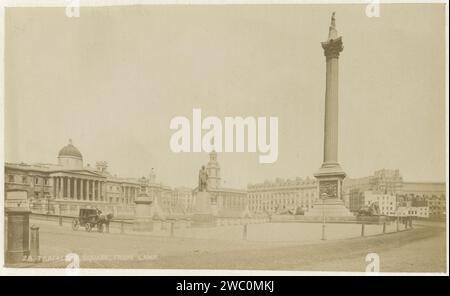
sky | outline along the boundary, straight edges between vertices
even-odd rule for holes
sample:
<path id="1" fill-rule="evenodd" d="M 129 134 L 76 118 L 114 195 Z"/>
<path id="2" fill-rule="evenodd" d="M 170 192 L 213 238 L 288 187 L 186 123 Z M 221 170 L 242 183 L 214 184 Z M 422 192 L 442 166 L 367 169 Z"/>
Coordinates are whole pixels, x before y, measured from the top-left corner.
<path id="1" fill-rule="evenodd" d="M 278 178 L 312 177 L 322 164 L 325 81 L 325 59 L 320 43 L 327 39 L 331 13 L 336 10 L 336 26 L 345 46 L 339 60 L 339 161 L 347 176 L 353 178 L 367 176 L 382 168 L 398 168 L 406 181 L 445 181 L 446 146 L 445 137 L 445 9 L 443 4 L 420 4 L 381 5 L 380 18 L 370 18 L 365 15 L 365 5 L 257 5 L 169 6 L 81 7 L 80 18 L 68 18 L 63 8 L 6 8 L 5 21 L 5 162 L 56 163 L 58 151 L 71 140 L 83 155 L 84 164 L 107 160 L 110 172 L 125 177 L 147 176 L 153 167 L 159 181 L 172 186 L 196 186 L 199 168 L 208 162 L 208 153 L 173 153 L 168 144 L 173 131 L 169 129 L 170 120 L 178 115 L 192 118 L 192 109 L 201 108 L 203 116 L 278 117 L 279 160 L 271 164 L 259 164 L 258 153 L 219 153 L 223 187 L 245 188 L 248 184 Z"/>

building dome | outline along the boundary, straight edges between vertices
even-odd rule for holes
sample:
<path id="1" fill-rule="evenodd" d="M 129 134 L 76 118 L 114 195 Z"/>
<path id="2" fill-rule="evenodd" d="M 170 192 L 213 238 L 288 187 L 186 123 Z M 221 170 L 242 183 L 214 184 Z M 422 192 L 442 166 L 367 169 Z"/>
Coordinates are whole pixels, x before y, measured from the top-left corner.
<path id="1" fill-rule="evenodd" d="M 72 157 L 81 158 L 82 160 L 82 155 L 78 149 L 73 145 L 71 140 L 69 140 L 69 144 L 62 148 L 59 152 L 58 157 Z"/>
<path id="2" fill-rule="evenodd" d="M 62 166 L 65 169 L 73 170 L 76 169 L 82 169 L 83 167 L 83 160 L 82 155 L 78 149 L 73 145 L 71 140 L 69 140 L 69 144 L 61 149 L 59 152 L 58 157 L 58 164 Z"/>

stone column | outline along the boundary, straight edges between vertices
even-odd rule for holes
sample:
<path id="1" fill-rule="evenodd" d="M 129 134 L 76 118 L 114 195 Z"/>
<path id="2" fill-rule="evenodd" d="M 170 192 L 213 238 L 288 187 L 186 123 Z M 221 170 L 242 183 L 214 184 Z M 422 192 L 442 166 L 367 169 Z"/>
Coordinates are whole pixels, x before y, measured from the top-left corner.
<path id="1" fill-rule="evenodd" d="M 103 181 L 99 181 L 98 184 L 98 188 L 99 186 L 98 190 L 99 194 L 98 194 L 100 197 L 100 201 L 103 201 Z"/>
<path id="2" fill-rule="evenodd" d="M 64 177 L 63 185 L 64 187 L 63 194 L 65 191 L 65 198 L 70 199 L 69 181 L 68 177 Z"/>
<path id="3" fill-rule="evenodd" d="M 66 181 L 67 193 L 67 197 L 70 201 L 71 197 L 71 188 L 70 177 L 66 177 Z"/>
<path id="4" fill-rule="evenodd" d="M 63 198 L 62 183 L 62 178 L 60 177 L 58 177 L 58 198 L 61 199 Z"/>
<path id="5" fill-rule="evenodd" d="M 54 177 L 52 178 L 53 190 L 53 198 L 56 199 L 57 192 L 56 181 L 56 177 Z"/>
<path id="6" fill-rule="evenodd" d="M 53 178 L 54 182 L 53 180 L 54 188 L 54 198 L 57 199 L 58 197 L 58 178 L 56 177 Z"/>
<path id="7" fill-rule="evenodd" d="M 95 197 L 94 184 L 94 180 L 92 180 L 90 181 L 91 191 L 91 196 L 93 201 L 95 201 Z"/>
<path id="8" fill-rule="evenodd" d="M 91 183 L 92 199 L 94 201 L 96 200 L 95 193 L 95 180 L 92 180 Z"/>
<path id="9" fill-rule="evenodd" d="M 91 200 L 91 180 L 87 179 L 86 182 L 86 190 L 87 200 Z"/>
<path id="10" fill-rule="evenodd" d="M 80 179 L 80 198 L 81 200 L 85 200 L 84 190 L 83 186 L 84 188 L 84 179 Z"/>
<path id="11" fill-rule="evenodd" d="M 101 201 L 103 200 L 102 191 L 102 181 L 98 181 L 98 200 Z"/>
<path id="12" fill-rule="evenodd" d="M 72 200 L 76 199 L 75 198 L 75 178 L 71 177 L 70 180 L 70 186 L 69 186 L 71 193 L 70 195 Z"/>
<path id="13" fill-rule="evenodd" d="M 67 198 L 68 196 L 67 181 L 67 177 L 63 177 L 62 183 L 63 185 L 63 198 Z"/>
<path id="14" fill-rule="evenodd" d="M 58 177 L 58 198 L 61 199 L 63 198 L 62 183 L 62 177 Z"/>
<path id="15" fill-rule="evenodd" d="M 103 196 L 103 201 L 106 202 L 107 202 L 107 193 L 106 195 L 107 187 L 107 183 L 105 182 L 103 182 L 102 190 Z"/>
<path id="16" fill-rule="evenodd" d="M 96 191 L 97 201 L 101 201 L 101 197 L 100 186 L 100 181 L 96 181 Z"/>
<path id="17" fill-rule="evenodd" d="M 103 182 L 102 191 L 103 197 L 103 201 L 105 202 L 107 201 L 106 192 L 107 185 L 106 182 Z"/>
<path id="18" fill-rule="evenodd" d="M 78 183 L 78 179 L 76 178 L 74 178 L 74 199 L 77 200 L 79 199 L 78 194 L 78 187 L 77 189 Z"/>
<path id="19" fill-rule="evenodd" d="M 338 62 L 340 53 L 343 51 L 343 47 L 342 38 L 337 36 L 334 20 L 334 16 L 333 14 L 332 23 L 330 27 L 329 37 L 327 41 L 322 43 L 322 47 L 324 50 L 324 54 L 326 58 L 326 81 L 325 104 L 324 142 L 324 155 L 323 166 L 338 166 L 338 80 L 339 66 Z"/>
<path id="20" fill-rule="evenodd" d="M 318 199 L 314 202 L 314 206 L 304 215 L 309 216 L 323 217 L 325 221 L 325 216 L 340 217 L 349 217 L 353 216 L 349 210 L 344 205 L 340 188 L 340 184 L 346 175 L 341 168 L 338 162 L 338 69 L 339 54 L 343 51 L 343 46 L 342 37 L 338 36 L 335 21 L 335 14 L 333 12 L 329 29 L 328 40 L 321 43 L 326 59 L 326 81 L 325 102 L 324 137 L 324 146 L 323 163 L 319 171 L 315 176 L 318 180 L 318 186 L 317 191 Z"/>
<path id="21" fill-rule="evenodd" d="M 93 192 L 94 200 L 97 201 L 98 201 L 98 194 L 97 181 L 94 180 L 93 183 Z"/>
<path id="22" fill-rule="evenodd" d="M 92 200 L 95 201 L 95 191 L 94 184 L 94 180 L 91 180 L 91 188 Z"/>
<path id="23" fill-rule="evenodd" d="M 72 195 L 71 197 L 72 194 L 71 183 L 71 177 L 67 177 L 67 196 L 70 201 L 72 199 Z"/>
<path id="24" fill-rule="evenodd" d="M 101 186 L 102 190 L 102 201 L 105 202 L 106 202 L 106 195 L 105 191 L 106 187 L 106 182 L 103 181 L 102 184 L 102 188 Z"/>

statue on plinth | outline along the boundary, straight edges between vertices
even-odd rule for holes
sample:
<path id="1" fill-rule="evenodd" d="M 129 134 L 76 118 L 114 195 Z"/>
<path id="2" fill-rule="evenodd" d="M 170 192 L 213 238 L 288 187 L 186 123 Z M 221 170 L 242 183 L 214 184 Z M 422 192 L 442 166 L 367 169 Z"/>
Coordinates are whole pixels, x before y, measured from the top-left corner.
<path id="1" fill-rule="evenodd" d="M 199 184 L 198 188 L 199 192 L 206 192 L 207 190 L 207 186 L 208 174 L 206 169 L 203 165 L 199 172 Z"/>

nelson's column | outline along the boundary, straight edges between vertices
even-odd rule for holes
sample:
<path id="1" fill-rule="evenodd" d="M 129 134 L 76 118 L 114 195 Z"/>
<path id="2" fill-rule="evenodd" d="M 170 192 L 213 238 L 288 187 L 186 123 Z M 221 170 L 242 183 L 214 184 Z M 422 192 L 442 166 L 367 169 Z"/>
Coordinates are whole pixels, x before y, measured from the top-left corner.
<path id="1" fill-rule="evenodd" d="M 328 217 L 350 217 L 354 215 L 345 207 L 342 196 L 342 182 L 346 175 L 338 163 L 338 66 L 339 56 L 343 49 L 342 37 L 338 36 L 335 23 L 335 14 L 333 12 L 329 29 L 328 41 L 322 42 L 322 46 L 326 60 L 326 81 L 325 104 L 324 143 L 323 163 L 318 173 L 314 175 L 318 180 L 319 186 L 319 198 L 312 209 L 305 214 L 309 216 L 320 216 L 325 215 Z"/>

